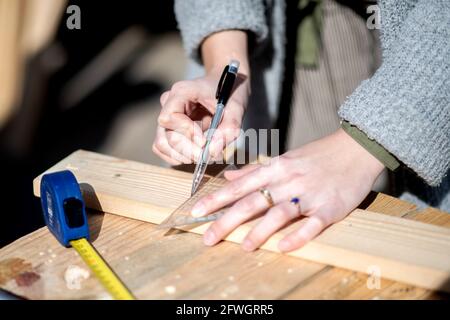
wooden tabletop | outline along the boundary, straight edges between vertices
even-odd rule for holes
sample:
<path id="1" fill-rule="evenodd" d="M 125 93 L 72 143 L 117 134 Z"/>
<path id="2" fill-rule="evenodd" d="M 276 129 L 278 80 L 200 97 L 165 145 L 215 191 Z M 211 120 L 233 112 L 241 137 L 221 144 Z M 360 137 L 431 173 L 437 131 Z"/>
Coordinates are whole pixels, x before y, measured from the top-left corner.
<path id="1" fill-rule="evenodd" d="M 365 274 L 262 250 L 249 253 L 243 251 L 238 244 L 225 241 L 214 247 L 203 246 L 201 235 L 176 230 L 170 236 L 164 235 L 153 224 L 105 213 L 90 211 L 89 218 L 93 244 L 120 277 L 139 299 L 431 299 L 448 298 L 448 295 L 385 279 L 378 282 Z M 65 278 L 67 270 L 76 266 L 82 269 L 89 270 L 74 250 L 63 248 L 46 228 L 42 228 L 0 249 L 0 288 L 29 299 L 110 299 L 108 295 L 93 275 L 81 282 L 77 290 Z M 450 228 L 450 215 L 431 208 L 417 212 L 414 205 L 386 195 L 374 193 L 370 195 L 363 207 L 368 210 Z"/>

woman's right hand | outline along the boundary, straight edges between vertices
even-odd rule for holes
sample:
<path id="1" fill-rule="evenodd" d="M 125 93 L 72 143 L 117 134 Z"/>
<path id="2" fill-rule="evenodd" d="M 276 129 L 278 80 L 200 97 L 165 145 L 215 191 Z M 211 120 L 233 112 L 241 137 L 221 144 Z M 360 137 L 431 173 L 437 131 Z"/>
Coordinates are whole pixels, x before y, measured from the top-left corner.
<path id="1" fill-rule="evenodd" d="M 197 161 L 206 140 L 205 133 L 208 129 L 215 111 L 216 103 L 215 95 L 218 82 L 222 73 L 223 66 L 208 70 L 206 76 L 192 80 L 176 82 L 170 90 L 163 93 L 160 98 L 162 108 L 159 116 L 156 137 L 152 148 L 154 152 L 164 160 L 173 165 L 188 164 Z M 227 103 L 221 123 L 215 133 L 209 148 L 212 160 L 221 158 L 223 149 L 239 136 L 242 120 L 250 92 L 249 79 L 238 74 L 235 88 Z"/>

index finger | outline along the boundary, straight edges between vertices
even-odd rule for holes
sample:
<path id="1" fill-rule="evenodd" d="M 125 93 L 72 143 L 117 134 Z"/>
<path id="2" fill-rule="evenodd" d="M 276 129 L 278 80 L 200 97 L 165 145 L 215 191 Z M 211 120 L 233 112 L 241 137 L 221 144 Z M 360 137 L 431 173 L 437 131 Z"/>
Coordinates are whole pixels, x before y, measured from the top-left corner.
<path id="1" fill-rule="evenodd" d="M 271 168 L 263 166 L 229 183 L 220 189 L 200 199 L 194 206 L 191 212 L 193 216 L 202 216 L 220 209 L 236 201 L 250 193 L 268 184 L 271 180 L 272 174 L 273 172 Z"/>

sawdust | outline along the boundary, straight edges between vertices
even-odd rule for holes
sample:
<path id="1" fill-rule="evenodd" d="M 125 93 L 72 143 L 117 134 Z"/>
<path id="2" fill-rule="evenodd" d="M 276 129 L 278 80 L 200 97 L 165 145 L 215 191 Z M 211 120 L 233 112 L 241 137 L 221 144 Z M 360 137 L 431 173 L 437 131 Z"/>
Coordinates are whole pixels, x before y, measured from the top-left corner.
<path id="1" fill-rule="evenodd" d="M 52 249 L 48 249 L 47 251 L 48 253 L 52 253 Z"/>
<path id="2" fill-rule="evenodd" d="M 170 295 L 172 295 L 176 293 L 176 287 L 171 285 L 170 286 L 166 286 L 165 288 L 165 292 Z"/>
<path id="3" fill-rule="evenodd" d="M 90 275 L 89 271 L 78 266 L 74 265 L 70 265 L 66 270 L 64 276 L 64 278 L 67 288 L 71 290 L 77 290 L 81 289 L 81 285 L 82 281 L 88 279 Z"/>
<path id="4" fill-rule="evenodd" d="M 130 257 L 129 259 L 129 256 L 125 256 L 124 259 L 124 260 L 129 261 Z"/>
<path id="5" fill-rule="evenodd" d="M 262 262 L 258 262 L 257 266 L 260 267 L 264 264 Z"/>
<path id="6" fill-rule="evenodd" d="M 121 231 L 119 232 L 118 233 L 119 236 L 123 235 L 123 232 Z"/>
<path id="7" fill-rule="evenodd" d="M 43 252 L 39 252 L 39 255 L 42 256 L 46 253 Z"/>
<path id="8" fill-rule="evenodd" d="M 228 279 L 229 281 L 233 282 L 235 279 L 235 277 L 233 276 L 229 276 Z"/>
<path id="9" fill-rule="evenodd" d="M 51 256 L 52 258 L 56 258 L 58 256 L 56 254 L 52 254 Z"/>
<path id="10" fill-rule="evenodd" d="M 176 276 L 175 274 L 175 279 L 177 279 L 177 280 L 181 278 L 181 275 L 177 274 Z"/>
<path id="11" fill-rule="evenodd" d="M 228 295 L 230 295 L 235 293 L 239 291 L 239 287 L 237 285 L 233 285 L 228 287 L 223 291 Z"/>
<path id="12" fill-rule="evenodd" d="M 292 268 L 288 268 L 287 271 L 287 273 L 291 274 L 292 272 L 293 274 L 293 269 Z"/>

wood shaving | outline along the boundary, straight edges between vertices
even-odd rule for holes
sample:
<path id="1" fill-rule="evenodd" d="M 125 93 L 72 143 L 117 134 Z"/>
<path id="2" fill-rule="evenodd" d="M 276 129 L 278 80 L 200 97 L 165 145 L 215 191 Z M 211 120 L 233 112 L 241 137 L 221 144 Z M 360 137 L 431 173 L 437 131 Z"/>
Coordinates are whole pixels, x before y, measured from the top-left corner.
<path id="1" fill-rule="evenodd" d="M 228 287 L 224 290 L 224 293 L 229 294 L 227 295 L 233 294 L 239 291 L 239 287 L 237 285 L 233 285 Z"/>
<path id="2" fill-rule="evenodd" d="M 81 285 L 82 281 L 88 279 L 90 275 L 89 271 L 78 266 L 74 265 L 70 265 L 66 270 L 64 276 L 64 278 L 67 288 L 71 290 L 77 290 L 81 289 Z"/>
<path id="3" fill-rule="evenodd" d="M 172 295 L 176 293 L 176 287 L 174 286 L 166 286 L 165 288 L 165 292 L 168 294 Z"/>

